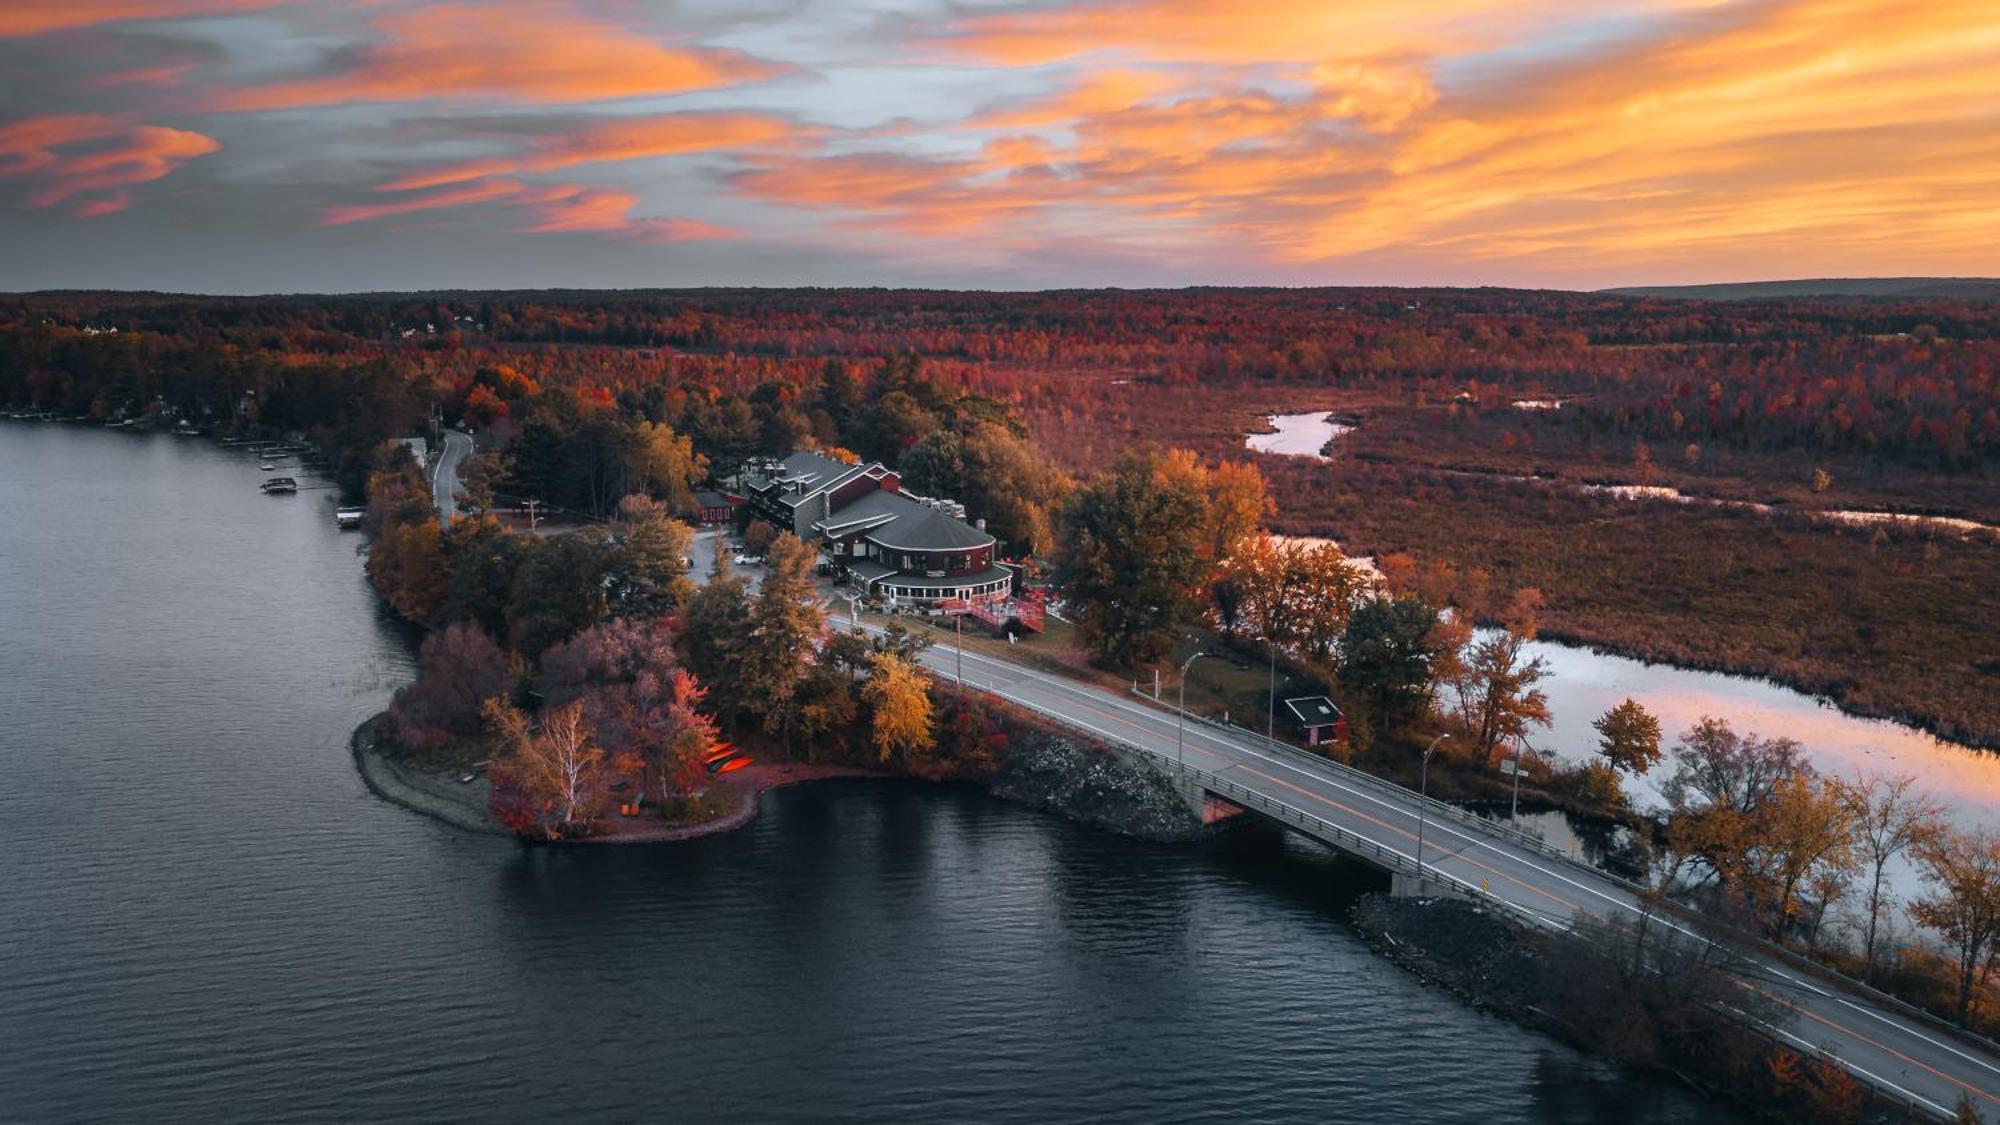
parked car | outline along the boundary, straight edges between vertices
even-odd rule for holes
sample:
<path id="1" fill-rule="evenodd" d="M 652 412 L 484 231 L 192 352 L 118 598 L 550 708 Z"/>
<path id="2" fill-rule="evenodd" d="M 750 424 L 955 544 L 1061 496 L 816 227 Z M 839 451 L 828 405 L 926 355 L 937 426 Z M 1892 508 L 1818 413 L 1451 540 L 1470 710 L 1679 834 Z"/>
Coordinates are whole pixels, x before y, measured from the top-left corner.
<path id="1" fill-rule="evenodd" d="M 745 553 L 740 553 L 734 556 L 733 562 L 739 565 L 756 565 L 761 564 L 763 560 L 761 556 L 752 555 Z"/>

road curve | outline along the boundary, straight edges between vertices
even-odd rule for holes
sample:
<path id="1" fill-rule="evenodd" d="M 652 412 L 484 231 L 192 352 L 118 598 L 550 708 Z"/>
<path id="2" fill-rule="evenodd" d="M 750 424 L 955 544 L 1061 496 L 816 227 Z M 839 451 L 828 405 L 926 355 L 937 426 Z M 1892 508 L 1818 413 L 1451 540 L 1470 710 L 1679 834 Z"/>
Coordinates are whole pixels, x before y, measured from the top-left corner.
<path id="1" fill-rule="evenodd" d="M 1642 907 L 1627 885 L 1589 867 L 1442 816 L 1413 792 L 1379 778 L 1360 777 L 1315 757 L 1269 745 L 1256 736 L 1199 722 L 1178 723 L 1173 713 L 1119 692 L 1035 672 L 1012 662 L 968 651 L 961 656 L 965 684 L 1038 711 L 1105 739 L 1151 753 L 1171 769 L 1179 762 L 1356 836 L 1423 869 L 1448 875 L 1525 915 L 1560 925 L 1579 917 L 1636 920 Z M 1729 968 L 1751 989 L 1790 1014 L 1764 1030 L 1805 1052 L 1823 1054 L 1893 1098 L 1948 1119 L 1963 1095 L 1987 1117 L 2000 1116 L 2000 1057 L 1901 1011 L 1863 990 L 1843 991 L 1748 945 L 1725 948 Z M 954 680 L 961 657 L 947 642 L 927 649 L 920 658 L 944 683 Z M 1693 941 L 1710 941 L 1657 912 L 1649 925 L 1674 929 Z M 1418 858 L 1419 808 L 1424 807 L 1422 856 Z"/>
<path id="2" fill-rule="evenodd" d="M 458 471 L 463 462 L 472 455 L 475 446 L 472 437 L 460 431 L 448 429 L 444 431 L 442 450 L 431 471 L 431 485 L 441 524 L 448 528 L 456 515 L 456 496 L 460 486 Z"/>

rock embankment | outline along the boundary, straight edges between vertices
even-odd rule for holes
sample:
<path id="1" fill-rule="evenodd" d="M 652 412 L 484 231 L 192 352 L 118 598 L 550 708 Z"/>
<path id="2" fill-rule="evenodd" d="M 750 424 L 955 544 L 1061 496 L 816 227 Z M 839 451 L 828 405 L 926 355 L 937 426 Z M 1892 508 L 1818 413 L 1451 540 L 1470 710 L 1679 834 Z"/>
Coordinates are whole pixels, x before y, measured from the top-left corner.
<path id="1" fill-rule="evenodd" d="M 1419 899 L 1370 894 L 1354 902 L 1351 919 L 1370 944 L 1408 970 L 1475 1005 L 1548 1030 L 1531 993 L 1532 983 L 1541 978 L 1546 952 L 1514 921 L 1466 900 L 1447 898 Z"/>
<path id="2" fill-rule="evenodd" d="M 995 794 L 1037 808 L 1046 809 L 1097 828 L 1155 841 L 1183 841 L 1199 838 L 1207 831 L 1198 816 L 1165 775 L 1137 754 L 1094 745 L 1062 731 L 1033 727 L 1021 732 L 989 787 Z"/>

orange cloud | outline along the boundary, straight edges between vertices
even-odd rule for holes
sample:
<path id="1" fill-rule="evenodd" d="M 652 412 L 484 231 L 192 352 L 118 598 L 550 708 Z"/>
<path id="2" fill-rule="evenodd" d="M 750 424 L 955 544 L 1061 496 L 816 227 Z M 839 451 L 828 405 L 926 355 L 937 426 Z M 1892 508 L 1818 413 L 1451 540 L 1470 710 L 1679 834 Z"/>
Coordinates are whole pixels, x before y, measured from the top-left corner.
<path id="1" fill-rule="evenodd" d="M 922 159 L 903 151 L 764 160 L 736 186 L 769 201 L 833 211 L 864 228 L 1040 248 L 1067 245 L 1079 232 L 1137 253 L 1193 253 L 1211 260 L 1302 267 L 1331 262 L 1500 263 L 1516 271 L 1638 271 L 1682 267 L 1853 271 L 1862 262 L 1901 272 L 1991 272 L 1992 231 L 2000 228 L 2000 113 L 1992 75 L 2000 72 L 2000 11 L 1984 0 L 1779 0 L 1751 5 L 1645 0 L 1620 11 L 1645 17 L 1580 35 L 1600 12 L 1557 1 L 1452 0 L 1401 7 L 1330 0 L 1273 0 L 1250 15 L 1223 0 L 1125 0 L 968 17 L 942 39 L 963 52 L 1014 65 L 1064 59 L 1082 76 L 1065 92 L 915 135 L 935 144 L 963 130 L 1035 129 L 1035 137 L 991 136 L 972 158 Z"/>
<path id="2" fill-rule="evenodd" d="M 44 208 L 82 197 L 161 179 L 191 160 L 220 150 L 220 143 L 203 134 L 156 125 L 135 124 L 109 115 L 71 114 L 27 119 L 0 126 L 0 178 L 26 178 L 40 183 L 25 201 L 29 207 Z M 73 211 L 79 217 L 93 217 L 123 208 L 130 198 L 120 193 L 93 200 L 84 198 Z"/>
<path id="3" fill-rule="evenodd" d="M 423 196 L 370 204 L 336 206 L 321 212 L 321 226 L 339 226 L 438 209 L 460 207 L 515 196 L 525 189 L 523 184 L 507 180 L 495 180 Z"/>
<path id="4" fill-rule="evenodd" d="M 540 138 L 527 153 L 471 160 L 408 176 L 387 185 L 388 190 L 416 190 L 490 176 L 552 171 L 580 165 L 684 154 L 710 150 L 756 148 L 802 138 L 809 134 L 784 119 L 757 114 L 691 113 L 630 118 L 599 124 L 577 132 Z"/>
<path id="5" fill-rule="evenodd" d="M 11 0 L 0 8 L 0 37 L 27 37 L 51 32 L 123 21 L 171 19 L 224 14 L 273 6 L 278 0 L 65 0 Z"/>
<path id="6" fill-rule="evenodd" d="M 530 233 L 573 232 L 597 232 L 637 241 L 665 243 L 740 237 L 741 231 L 692 219 L 672 217 L 637 217 L 630 215 L 638 200 L 633 194 L 619 190 L 571 185 L 535 186 L 508 179 L 491 179 L 404 199 L 329 208 L 320 215 L 321 226 L 339 226 L 413 214 L 498 202 L 525 210 L 531 218 L 519 231 Z"/>
<path id="7" fill-rule="evenodd" d="M 363 50 L 345 73 L 243 90 L 220 98 L 220 109 L 263 110 L 358 102 L 393 102 L 452 98 L 521 103 L 569 103 L 687 92 L 758 80 L 780 72 L 780 68 L 733 51 L 669 45 L 560 5 L 516 1 L 491 5 L 437 4 L 386 14 L 373 21 L 384 41 Z"/>

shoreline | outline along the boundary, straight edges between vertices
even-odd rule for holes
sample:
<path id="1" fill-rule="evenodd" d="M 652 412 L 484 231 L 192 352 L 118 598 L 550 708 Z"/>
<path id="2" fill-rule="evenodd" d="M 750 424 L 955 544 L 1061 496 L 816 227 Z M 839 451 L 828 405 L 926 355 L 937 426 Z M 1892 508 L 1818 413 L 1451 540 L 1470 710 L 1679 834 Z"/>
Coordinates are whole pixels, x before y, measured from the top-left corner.
<path id="1" fill-rule="evenodd" d="M 350 734 L 350 750 L 363 784 L 380 800 L 464 831 L 519 840 L 494 820 L 486 805 L 490 785 L 483 773 L 470 783 L 459 783 L 453 776 L 419 770 L 383 751 L 376 732 L 388 716 L 385 710 L 364 721 Z M 580 839 L 552 841 L 562 846 L 670 843 L 734 831 L 756 820 L 762 794 L 795 785 L 843 779 L 893 779 L 899 775 L 853 766 L 758 762 L 714 783 L 733 798 L 727 813 L 691 825 L 611 817 L 607 821 L 611 831 Z"/>

